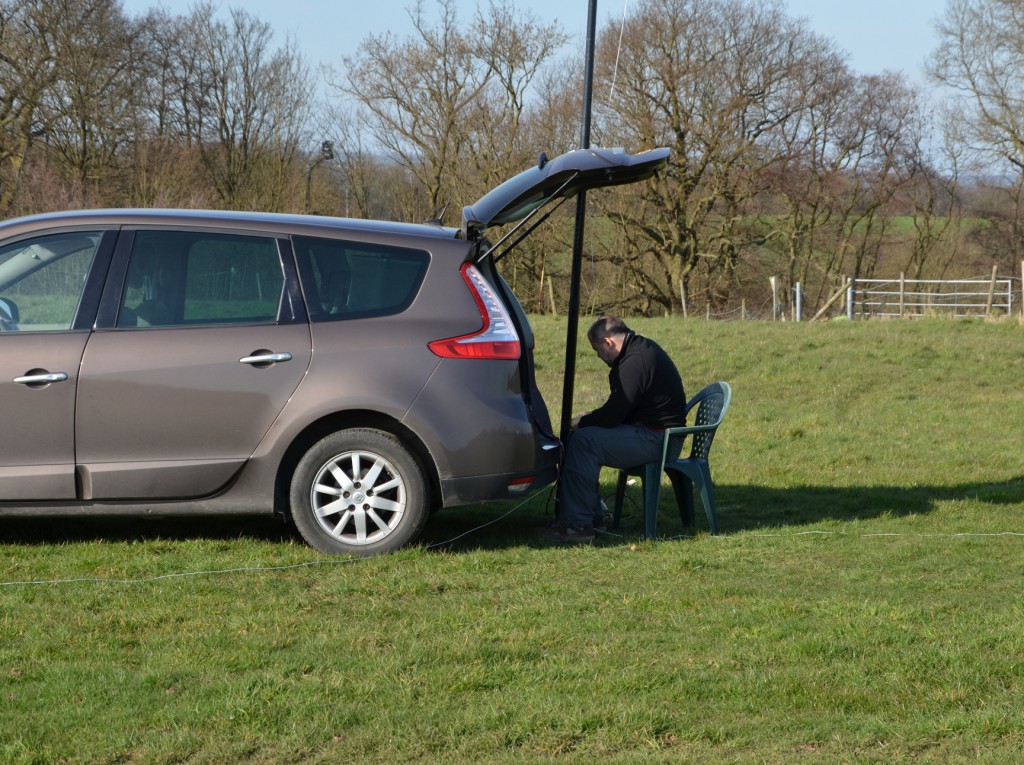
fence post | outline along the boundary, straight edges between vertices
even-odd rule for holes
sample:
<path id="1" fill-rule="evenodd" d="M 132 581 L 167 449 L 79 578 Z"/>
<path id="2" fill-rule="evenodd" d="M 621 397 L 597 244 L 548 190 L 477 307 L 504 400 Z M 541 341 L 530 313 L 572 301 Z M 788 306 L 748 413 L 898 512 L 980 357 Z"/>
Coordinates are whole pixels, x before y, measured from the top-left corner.
<path id="1" fill-rule="evenodd" d="M 998 266 L 994 265 L 992 269 L 992 273 L 987 300 L 985 317 L 990 319 L 994 299 L 994 295 L 997 278 L 997 272 Z"/>
<path id="2" fill-rule="evenodd" d="M 904 318 L 905 304 L 905 272 L 901 272 L 900 275 L 899 304 L 899 314 L 900 318 Z"/>
<path id="3" fill-rule="evenodd" d="M 795 289 L 794 322 L 800 322 L 802 319 L 802 310 L 803 294 L 801 282 L 796 282 Z"/>
<path id="4" fill-rule="evenodd" d="M 1021 262 L 1022 288 L 1022 292 L 1021 315 L 1021 321 L 1024 322 L 1024 259 Z"/>
<path id="5" fill-rule="evenodd" d="M 682 310 L 684 318 L 688 318 L 688 312 L 686 294 L 685 283 L 683 279 L 680 279 L 680 291 Z"/>
<path id="6" fill-rule="evenodd" d="M 855 278 L 850 278 L 847 283 L 847 295 L 846 299 L 847 305 L 847 317 L 850 321 L 854 319 Z"/>
<path id="7" fill-rule="evenodd" d="M 772 293 L 772 320 L 777 321 L 779 312 L 778 293 L 777 278 L 774 276 L 769 277 Z"/>
<path id="8" fill-rule="evenodd" d="M 544 291 L 545 281 L 545 268 L 543 264 L 538 285 L 537 304 L 537 314 L 543 314 Z"/>

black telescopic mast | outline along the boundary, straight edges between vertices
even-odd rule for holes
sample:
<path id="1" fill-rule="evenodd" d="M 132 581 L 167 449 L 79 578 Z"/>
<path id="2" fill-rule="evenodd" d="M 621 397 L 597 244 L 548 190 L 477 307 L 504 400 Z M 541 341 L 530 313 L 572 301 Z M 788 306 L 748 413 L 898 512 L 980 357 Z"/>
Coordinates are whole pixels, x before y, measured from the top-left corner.
<path id="1" fill-rule="evenodd" d="M 577 195 L 571 271 L 562 402 L 560 436 L 563 444 L 567 442 L 571 430 L 571 426 L 579 317 L 580 289 L 586 208 L 586 190 Z M 589 0 L 582 119 L 580 141 L 580 149 L 590 149 L 591 113 L 594 67 L 597 0 Z"/>

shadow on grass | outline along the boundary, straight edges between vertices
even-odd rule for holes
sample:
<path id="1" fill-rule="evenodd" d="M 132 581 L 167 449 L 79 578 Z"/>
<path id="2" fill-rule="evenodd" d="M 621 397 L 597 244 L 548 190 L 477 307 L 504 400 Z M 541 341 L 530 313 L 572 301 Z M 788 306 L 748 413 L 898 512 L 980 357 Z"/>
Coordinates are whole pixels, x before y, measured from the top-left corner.
<path id="1" fill-rule="evenodd" d="M 727 534 L 747 530 L 805 525 L 828 520 L 846 521 L 928 514 L 941 502 L 963 500 L 995 504 L 1024 504 L 1024 475 L 1001 482 L 978 482 L 944 486 L 898 487 L 894 486 L 852 487 L 805 486 L 785 488 L 724 484 L 716 485 L 720 534 Z M 119 543 L 159 540 L 176 541 L 205 540 L 224 541 L 243 540 L 273 544 L 302 542 L 292 525 L 275 516 L 94 517 L 80 516 L 64 517 L 0 517 L 0 544 L 49 545 L 96 541 Z M 550 546 L 536 535 L 536 527 L 552 523 L 554 502 L 550 490 L 545 490 L 524 503 L 491 503 L 443 510 L 431 517 L 420 543 L 424 548 L 457 551 Z M 662 538 L 707 531 L 707 522 L 699 499 L 695 500 L 696 529 L 682 527 L 671 489 L 664 485 L 659 510 L 658 533 Z M 639 487 L 631 487 L 627 494 L 621 530 L 600 537 L 601 544 L 631 544 L 642 536 L 643 523 Z"/>
<path id="2" fill-rule="evenodd" d="M 942 502 L 964 500 L 995 504 L 1024 504 L 1024 475 L 1006 481 L 965 483 L 949 486 L 885 486 L 857 487 L 801 486 L 785 488 L 724 484 L 716 485 L 719 533 L 726 534 L 756 529 L 806 525 L 830 520 L 845 521 L 864 520 L 879 517 L 899 517 L 931 513 Z M 428 528 L 423 543 L 455 550 L 475 548 L 482 549 L 547 544 L 535 538 L 534 527 L 553 520 L 551 505 L 535 500 L 531 506 L 503 517 L 509 506 L 494 508 L 485 505 L 444 511 L 434 518 Z M 696 528 L 682 526 L 671 488 L 664 485 L 659 506 L 658 537 L 669 537 L 707 532 L 708 525 L 700 498 L 695 498 Z M 643 535 L 643 521 L 639 486 L 627 490 L 621 530 L 598 536 L 603 544 L 632 544 Z"/>
<path id="3" fill-rule="evenodd" d="M 719 525 L 722 533 L 773 526 L 801 525 L 828 520 L 848 521 L 869 519 L 883 516 L 898 517 L 931 513 L 940 502 L 966 500 L 994 504 L 1024 504 L 1024 475 L 1004 481 L 963 483 L 946 486 L 923 486 L 901 487 L 894 486 L 848 487 L 805 486 L 786 488 L 770 488 L 748 485 L 718 485 Z M 697 514 L 701 512 L 698 501 Z"/>

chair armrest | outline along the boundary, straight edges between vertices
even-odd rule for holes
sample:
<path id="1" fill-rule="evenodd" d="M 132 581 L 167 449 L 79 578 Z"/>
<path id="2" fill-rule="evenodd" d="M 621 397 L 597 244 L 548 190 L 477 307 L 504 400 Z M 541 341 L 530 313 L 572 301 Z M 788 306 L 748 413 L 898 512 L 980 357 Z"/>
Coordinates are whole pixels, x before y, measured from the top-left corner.
<path id="1" fill-rule="evenodd" d="M 713 430 L 720 426 L 720 422 L 710 423 L 712 424 L 667 428 L 663 431 L 666 437 L 678 435 L 685 435 Z"/>
<path id="2" fill-rule="evenodd" d="M 670 438 L 676 436 L 684 436 L 703 432 L 714 431 L 721 425 L 721 416 L 717 422 L 704 425 L 700 425 L 666 428 L 663 433 L 663 445 L 661 462 L 663 471 L 666 464 Z"/>

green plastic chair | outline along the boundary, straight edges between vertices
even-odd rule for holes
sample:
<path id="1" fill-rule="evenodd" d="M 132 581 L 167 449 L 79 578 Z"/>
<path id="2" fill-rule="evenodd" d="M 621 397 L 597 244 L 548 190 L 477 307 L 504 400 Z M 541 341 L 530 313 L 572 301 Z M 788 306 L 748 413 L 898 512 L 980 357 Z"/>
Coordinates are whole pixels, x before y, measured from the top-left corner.
<path id="1" fill-rule="evenodd" d="M 665 429 L 661 461 L 619 471 L 614 505 L 613 528 L 619 528 L 628 476 L 639 476 L 642 482 L 645 523 L 645 539 L 655 538 L 657 514 L 662 472 L 667 473 L 673 486 L 683 525 L 689 527 L 695 525 L 693 493 L 694 487 L 699 491 L 712 535 L 718 533 L 715 493 L 708 460 L 713 439 L 728 409 L 731 399 L 731 386 L 726 382 L 719 381 L 708 385 L 687 402 L 686 414 L 689 421 L 692 410 L 697 409 L 690 426 Z M 691 436 L 690 457 L 667 460 L 670 439 L 675 436 Z"/>

